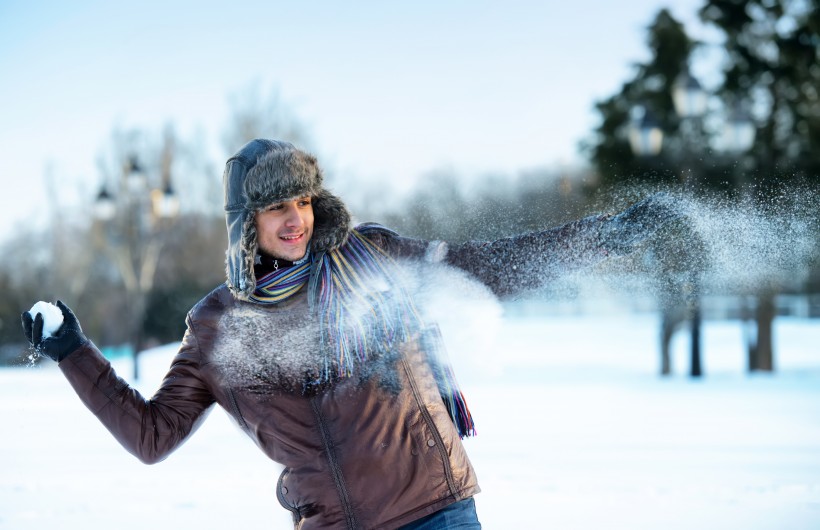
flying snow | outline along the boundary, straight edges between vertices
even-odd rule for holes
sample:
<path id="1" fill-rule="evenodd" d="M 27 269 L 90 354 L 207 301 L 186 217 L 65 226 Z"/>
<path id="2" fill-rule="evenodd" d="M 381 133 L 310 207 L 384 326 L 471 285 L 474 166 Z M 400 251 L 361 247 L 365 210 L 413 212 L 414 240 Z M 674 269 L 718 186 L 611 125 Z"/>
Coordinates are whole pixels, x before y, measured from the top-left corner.
<path id="1" fill-rule="evenodd" d="M 625 256 L 608 259 L 592 267 L 569 272 L 536 295 L 555 300 L 599 300 L 603 298 L 636 300 L 642 298 L 654 303 L 664 304 L 681 296 L 693 287 L 703 295 L 744 294 L 797 288 L 807 279 L 812 261 L 819 259 L 817 235 L 820 230 L 820 198 L 813 192 L 797 191 L 765 201 L 730 201 L 724 198 L 709 198 L 680 195 L 675 198 L 685 216 L 665 226 Z"/>

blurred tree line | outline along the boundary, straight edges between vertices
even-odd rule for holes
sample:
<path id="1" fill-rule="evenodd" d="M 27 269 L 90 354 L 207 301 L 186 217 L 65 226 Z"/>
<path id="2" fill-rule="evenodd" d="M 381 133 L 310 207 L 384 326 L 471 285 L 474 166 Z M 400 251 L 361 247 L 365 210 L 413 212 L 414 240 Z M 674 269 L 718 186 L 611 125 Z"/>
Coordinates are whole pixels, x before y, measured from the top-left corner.
<path id="1" fill-rule="evenodd" d="M 464 185 L 465 178 L 447 170 L 431 173 L 407 196 L 388 208 L 383 189 L 344 194 L 359 221 L 377 221 L 410 236 L 456 241 L 486 239 L 553 226 L 595 212 L 617 209 L 640 196 L 636 190 L 687 188 L 694 193 L 722 193 L 741 201 L 755 201 L 763 207 L 784 191 L 803 187 L 817 191 L 820 180 L 820 23 L 817 0 L 707 0 L 699 11 L 700 18 L 723 36 L 720 44 L 697 43 L 667 10 L 659 10 L 648 28 L 649 61 L 635 64 L 634 74 L 617 93 L 595 104 L 601 122 L 582 146 L 591 163 L 590 169 L 535 169 L 513 178 L 509 175 L 469 175 L 470 187 Z M 0 302 L 0 359 L 20 361 L 26 354 L 19 322 L 20 312 L 37 300 L 65 299 L 80 316 L 84 329 L 100 345 L 119 345 L 136 339 L 143 347 L 181 339 L 186 311 L 198 300 L 224 280 L 225 227 L 222 209 L 221 164 L 207 159 L 205 141 L 199 136 L 183 139 L 169 126 L 162 131 L 114 131 L 98 163 L 105 193 L 115 197 L 129 192 L 128 178 L 136 159 L 150 180 L 146 187 L 168 193 L 172 184 L 182 206 L 174 217 L 141 219 L 146 228 L 139 236 L 143 249 L 126 253 L 137 217 L 123 218 L 125 210 L 119 207 L 120 228 L 94 217 L 92 196 L 79 213 L 68 211 L 53 198 L 50 233 L 20 233 L 3 244 L 4 261 L 0 262 L 0 286 L 6 294 Z M 309 133 L 275 92 L 265 95 L 256 83 L 230 98 L 231 116 L 221 136 L 225 159 L 252 137 L 272 137 L 288 140 L 315 152 Z M 672 90 L 676 80 L 717 56 L 722 64 L 712 72 L 707 111 L 698 121 L 685 120 L 675 111 Z M 652 157 L 632 152 L 628 138 L 636 120 L 636 107 L 651 115 L 664 136 L 664 148 Z M 749 113 L 756 132 L 753 146 L 742 153 L 723 149 L 721 128 L 737 108 Z M 761 304 L 771 322 L 773 288 L 768 288 Z M 820 291 L 817 267 L 805 290 Z M 326 168 L 331 188 L 334 183 L 332 168 Z"/>

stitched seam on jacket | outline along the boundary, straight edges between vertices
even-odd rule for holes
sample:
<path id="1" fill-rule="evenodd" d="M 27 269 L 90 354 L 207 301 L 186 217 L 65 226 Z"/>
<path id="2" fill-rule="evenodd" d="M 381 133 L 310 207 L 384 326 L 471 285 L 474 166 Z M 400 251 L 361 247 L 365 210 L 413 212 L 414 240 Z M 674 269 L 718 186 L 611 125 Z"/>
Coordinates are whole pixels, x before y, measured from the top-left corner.
<path id="1" fill-rule="evenodd" d="M 327 453 L 327 458 L 330 466 L 331 474 L 337 489 L 345 516 L 347 528 L 353 530 L 360 528 L 353 511 L 349 496 L 335 450 L 333 443 L 324 421 L 317 398 L 313 397 L 310 401 L 311 407 L 315 416 L 323 444 Z"/>
<path id="2" fill-rule="evenodd" d="M 236 417 L 239 422 L 241 427 L 248 433 L 250 432 L 250 428 L 240 410 L 235 395 L 233 388 L 227 387 L 228 395 L 231 406 Z"/>

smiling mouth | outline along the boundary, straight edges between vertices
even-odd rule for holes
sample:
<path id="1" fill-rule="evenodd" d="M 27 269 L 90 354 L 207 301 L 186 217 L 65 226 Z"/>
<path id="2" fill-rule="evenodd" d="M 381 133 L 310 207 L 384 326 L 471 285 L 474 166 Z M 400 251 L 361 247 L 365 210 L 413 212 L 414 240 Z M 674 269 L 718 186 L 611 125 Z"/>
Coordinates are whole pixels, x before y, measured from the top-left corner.
<path id="1" fill-rule="evenodd" d="M 303 234 L 299 234 L 295 235 L 288 235 L 280 236 L 280 240 L 281 239 L 288 242 L 292 242 L 300 240 L 303 236 Z"/>

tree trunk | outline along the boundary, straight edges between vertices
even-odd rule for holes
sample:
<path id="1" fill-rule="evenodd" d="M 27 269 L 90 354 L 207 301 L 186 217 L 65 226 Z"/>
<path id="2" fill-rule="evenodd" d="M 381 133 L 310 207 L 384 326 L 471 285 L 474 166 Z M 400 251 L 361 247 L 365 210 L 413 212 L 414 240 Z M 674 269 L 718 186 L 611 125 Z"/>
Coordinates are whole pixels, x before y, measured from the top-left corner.
<path id="1" fill-rule="evenodd" d="M 751 372 L 757 370 L 756 342 L 757 340 L 756 334 L 757 330 L 754 315 L 756 312 L 756 306 L 755 299 L 750 299 L 746 296 L 743 302 L 742 311 L 743 333 L 747 355 L 748 371 Z"/>
<path id="2" fill-rule="evenodd" d="M 700 377 L 704 374 L 702 373 L 701 352 L 701 316 L 700 299 L 696 296 L 692 302 L 691 315 L 691 353 L 690 376 L 695 377 Z"/>
<path id="3" fill-rule="evenodd" d="M 755 343 L 750 345 L 749 358 L 749 371 L 774 372 L 774 360 L 773 337 L 772 329 L 776 311 L 773 293 L 767 292 L 758 296 L 755 314 L 756 328 L 756 339 Z"/>
<path id="4" fill-rule="evenodd" d="M 661 310 L 661 335 L 660 339 L 661 367 L 661 375 L 666 376 L 671 375 L 671 340 L 675 330 L 678 320 L 675 309 L 666 307 Z"/>
<path id="5" fill-rule="evenodd" d="M 128 293 L 129 344 L 132 348 L 133 376 L 134 381 L 138 380 L 140 376 L 139 367 L 139 356 L 143 346 L 143 330 L 145 315 L 145 309 L 147 300 L 145 293 L 138 291 L 132 291 Z"/>

